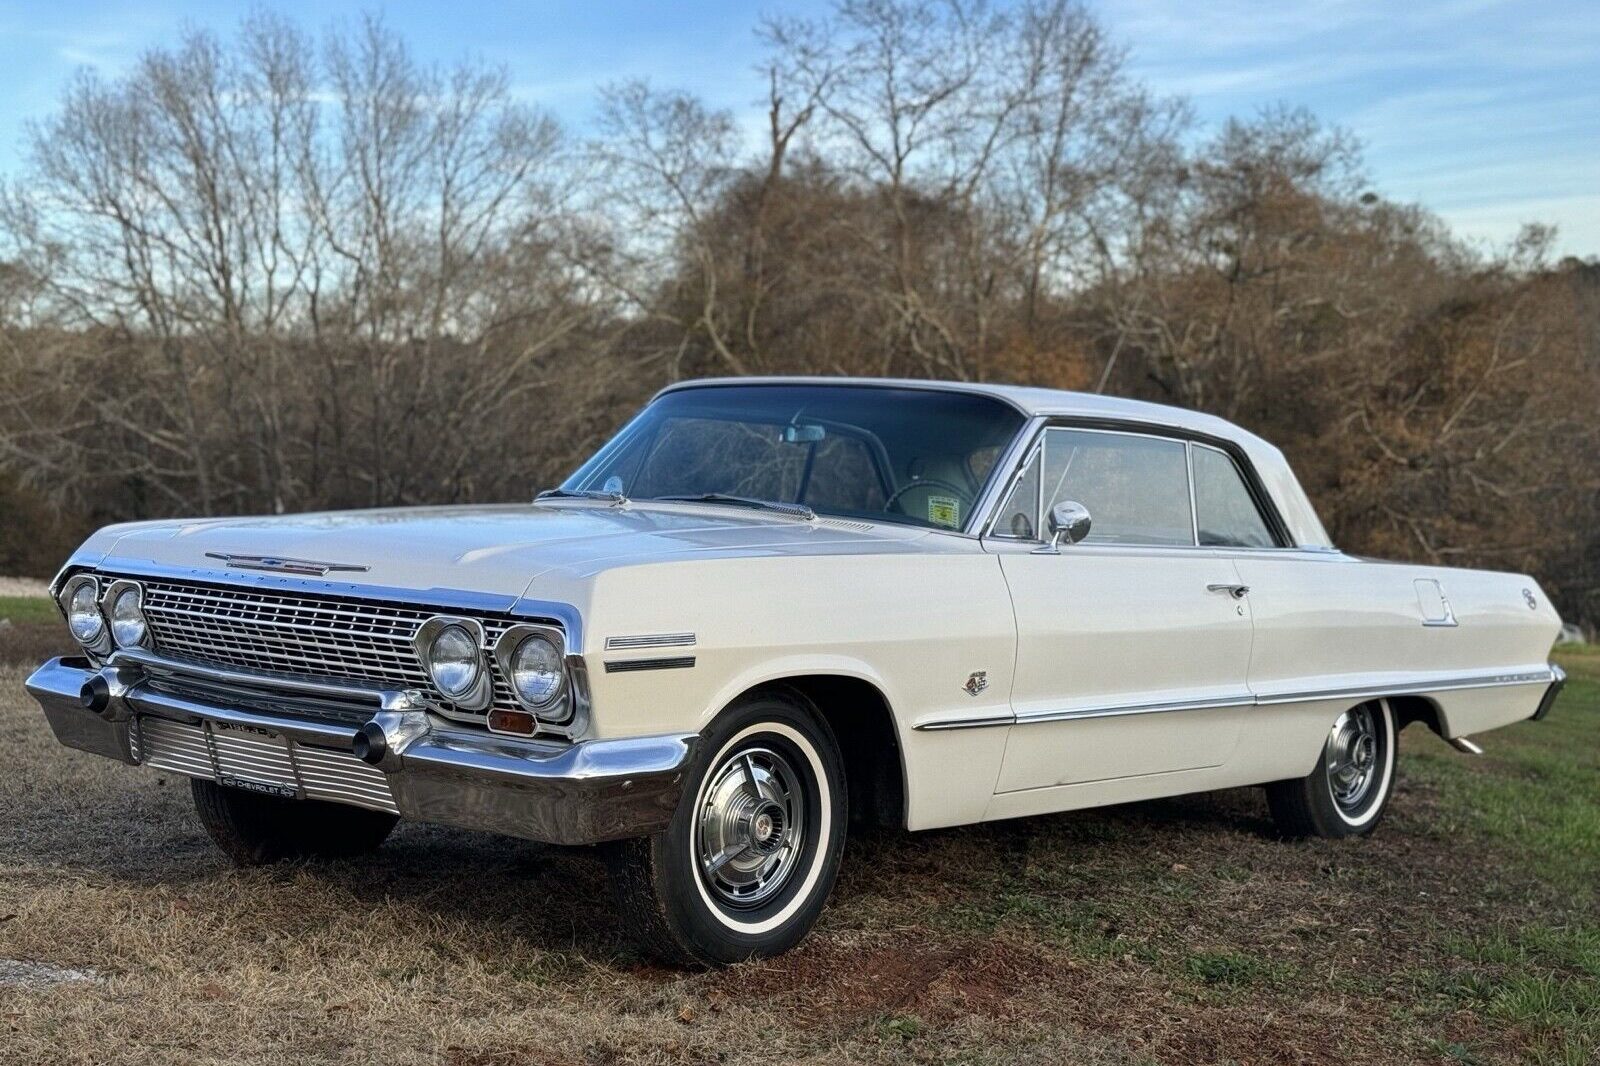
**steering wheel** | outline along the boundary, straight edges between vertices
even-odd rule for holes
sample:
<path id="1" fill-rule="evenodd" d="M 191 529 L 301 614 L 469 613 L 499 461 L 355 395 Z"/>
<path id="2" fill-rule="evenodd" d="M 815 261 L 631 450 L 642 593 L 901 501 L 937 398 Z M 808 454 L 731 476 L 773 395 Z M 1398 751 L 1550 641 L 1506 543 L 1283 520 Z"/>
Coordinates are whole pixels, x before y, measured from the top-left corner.
<path id="1" fill-rule="evenodd" d="M 883 503 L 883 508 L 886 512 L 897 503 L 902 496 L 913 489 L 926 488 L 934 488 L 946 490 L 954 494 L 963 508 L 970 511 L 974 501 L 969 491 L 948 481 L 936 478 L 925 478 L 912 481 L 890 493 Z"/>

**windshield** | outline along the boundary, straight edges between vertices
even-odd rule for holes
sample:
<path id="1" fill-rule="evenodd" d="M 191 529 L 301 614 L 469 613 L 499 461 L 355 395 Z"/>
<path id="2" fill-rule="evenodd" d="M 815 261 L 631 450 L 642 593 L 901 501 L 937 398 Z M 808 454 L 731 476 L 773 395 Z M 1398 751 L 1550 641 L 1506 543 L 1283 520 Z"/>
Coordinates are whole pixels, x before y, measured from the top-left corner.
<path id="1" fill-rule="evenodd" d="M 707 502 L 763 501 L 804 506 L 823 514 L 958 530 L 965 529 L 1000 456 L 1025 421 L 1019 411 L 991 397 L 944 390 L 897 387 L 774 384 L 691 387 L 661 395 L 561 486 L 563 491 L 620 494 L 632 500 L 708 498 Z"/>

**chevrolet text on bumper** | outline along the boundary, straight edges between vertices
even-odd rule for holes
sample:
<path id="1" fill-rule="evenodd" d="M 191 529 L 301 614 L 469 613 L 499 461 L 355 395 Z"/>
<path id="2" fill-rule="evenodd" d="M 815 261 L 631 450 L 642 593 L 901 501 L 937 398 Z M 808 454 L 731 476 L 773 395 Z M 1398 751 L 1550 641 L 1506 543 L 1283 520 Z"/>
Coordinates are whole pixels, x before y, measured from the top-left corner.
<path id="1" fill-rule="evenodd" d="M 239 864 L 357 856 L 380 847 L 400 817 L 565 844 L 602 844 L 621 920 L 645 949 L 670 961 L 711 966 L 784 951 L 805 936 L 827 902 L 851 822 L 919 830 L 1256 785 L 1284 834 L 1341 838 L 1373 832 L 1394 793 L 1399 731 L 1416 722 L 1468 753 L 1485 732 L 1550 713 L 1565 676 L 1547 661 L 1561 619 L 1531 576 L 1356 558 L 1335 548 L 1280 450 L 1223 419 L 1168 407 L 1040 389 L 938 382 L 747 379 L 680 383 L 663 392 L 560 487 L 524 504 L 129 523 L 97 531 L 67 562 L 51 590 L 82 656 L 49 661 L 26 682 L 64 745 L 189 778 L 197 818 L 218 847 Z"/>
<path id="2" fill-rule="evenodd" d="M 85 658 L 54 658 L 25 682 L 62 744 L 136 765 L 142 764 L 266 795 L 340 802 L 419 820 L 563 844 L 588 844 L 644 835 L 664 829 L 678 803 L 684 764 L 693 750 L 695 735 L 665 735 L 559 744 L 485 734 L 445 723 L 423 710 L 414 694 L 325 685 L 168 663 L 147 652 L 118 652 L 99 670 Z M 363 696 L 376 703 L 371 719 L 354 728 L 272 711 L 291 694 Z"/>

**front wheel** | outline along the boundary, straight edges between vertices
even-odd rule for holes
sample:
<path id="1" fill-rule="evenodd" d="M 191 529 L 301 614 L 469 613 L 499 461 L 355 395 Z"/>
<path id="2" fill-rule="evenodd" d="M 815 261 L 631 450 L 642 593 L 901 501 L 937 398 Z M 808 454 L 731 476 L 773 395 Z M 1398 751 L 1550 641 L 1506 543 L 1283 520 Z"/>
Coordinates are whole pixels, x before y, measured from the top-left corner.
<path id="1" fill-rule="evenodd" d="M 684 795 L 667 830 L 611 847 L 610 878 L 622 916 L 649 953 L 678 964 L 712 966 L 780 953 L 797 943 L 815 923 L 835 882 L 844 847 L 846 799 L 842 761 L 831 729 L 805 701 L 786 693 L 761 695 L 732 706 L 706 731 L 686 781 Z"/>
<path id="2" fill-rule="evenodd" d="M 1279 830 L 1290 836 L 1350 837 L 1370 833 L 1383 814 L 1393 790 L 1397 739 L 1393 710 L 1386 699 L 1362 704 L 1340 715 L 1332 725 L 1316 768 L 1305 778 L 1266 785 L 1269 807 Z"/>
<path id="3" fill-rule="evenodd" d="M 280 798 L 219 785 L 209 780 L 191 778 L 194 806 L 204 828 L 215 844 L 239 866 L 258 866 L 286 860 L 349 858 L 376 850 L 388 836 L 399 819 L 391 814 L 321 801 Z"/>

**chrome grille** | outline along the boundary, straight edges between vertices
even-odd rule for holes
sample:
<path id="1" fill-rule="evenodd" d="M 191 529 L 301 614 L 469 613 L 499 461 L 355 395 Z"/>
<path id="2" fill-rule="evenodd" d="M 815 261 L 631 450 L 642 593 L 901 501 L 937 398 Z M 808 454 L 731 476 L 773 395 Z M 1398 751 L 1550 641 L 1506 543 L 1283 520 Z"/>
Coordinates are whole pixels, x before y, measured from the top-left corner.
<path id="1" fill-rule="evenodd" d="M 488 712 L 466 712 L 453 707 L 435 688 L 410 643 L 421 624 L 440 611 L 378 602 L 136 578 L 144 587 L 143 609 L 157 650 L 166 657 L 217 666 L 234 667 L 312 678 L 343 680 L 374 684 L 386 689 L 420 689 L 457 718 L 481 722 Z M 489 656 L 493 688 L 492 706 L 519 709 L 493 657 Z M 506 619 L 481 618 L 489 647 L 514 622 Z"/>
<path id="2" fill-rule="evenodd" d="M 295 789 L 304 798 L 326 800 L 398 814 L 385 774 L 348 753 L 305 746 L 279 736 L 253 731 L 215 728 L 208 724 L 188 724 L 148 715 L 137 718 L 136 751 L 143 765 L 192 777 Z"/>

